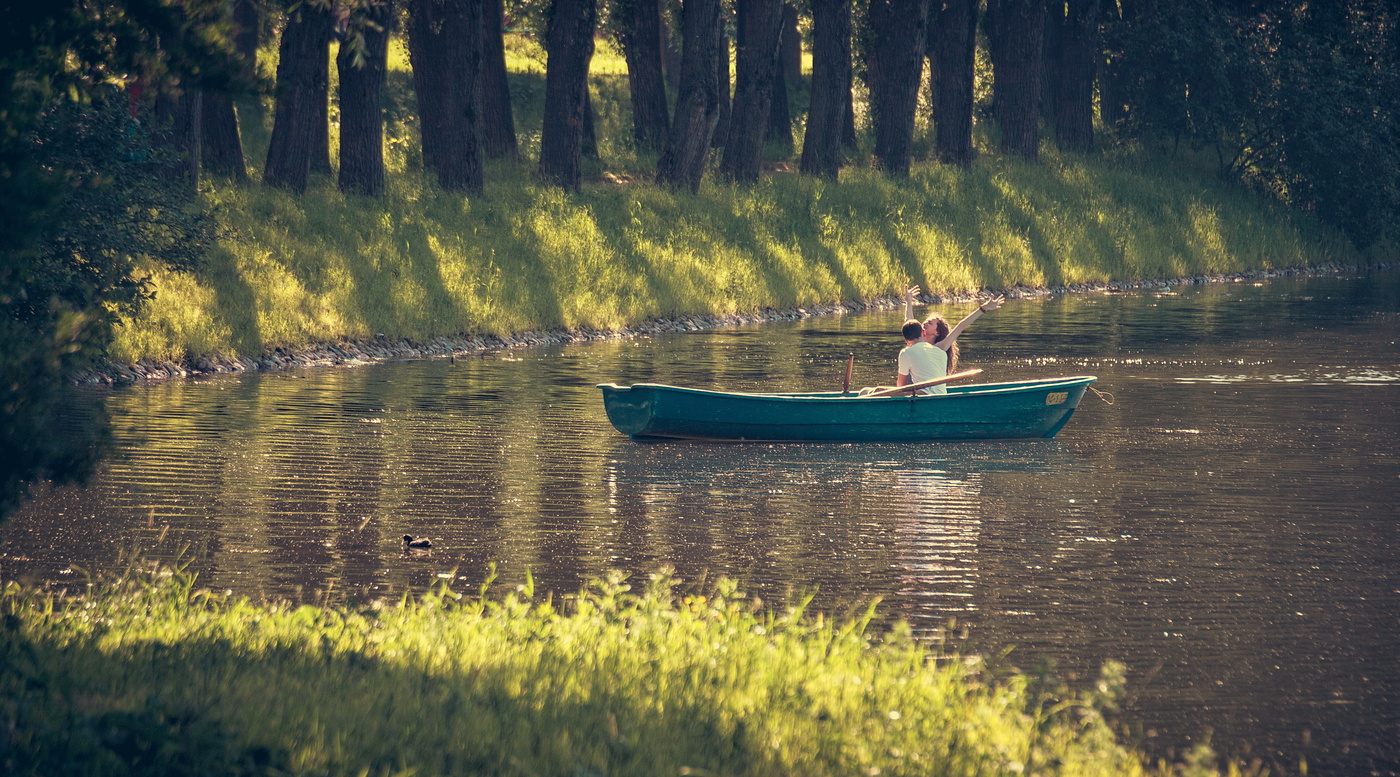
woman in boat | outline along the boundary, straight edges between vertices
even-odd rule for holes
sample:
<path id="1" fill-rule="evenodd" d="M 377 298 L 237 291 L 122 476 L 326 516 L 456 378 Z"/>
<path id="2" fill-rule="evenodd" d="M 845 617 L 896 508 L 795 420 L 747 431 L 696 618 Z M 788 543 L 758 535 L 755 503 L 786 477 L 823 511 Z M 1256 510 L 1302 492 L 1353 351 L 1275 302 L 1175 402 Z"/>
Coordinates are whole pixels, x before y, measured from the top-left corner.
<path id="1" fill-rule="evenodd" d="M 970 313 L 955 326 L 950 327 L 946 319 L 936 312 L 929 315 L 922 324 L 922 340 L 943 352 L 942 359 L 921 359 L 922 369 L 906 372 L 905 355 L 911 353 L 909 344 L 902 352 L 896 386 L 944 376 L 956 372 L 959 353 L 957 341 L 961 333 L 983 314 L 999 308 L 1004 301 L 1004 297 L 999 295 L 980 303 L 978 309 Z M 905 293 L 905 307 L 906 329 L 910 322 L 917 322 L 913 314 L 914 303 L 920 292 L 918 285 L 909 285 Z M 946 394 L 946 385 L 939 385 L 925 389 L 920 393 L 933 394 Z"/>
<path id="2" fill-rule="evenodd" d="M 913 315 L 914 303 L 920 292 L 918 285 L 909 285 L 905 292 L 905 323 L 901 330 L 907 346 L 899 352 L 896 387 L 943 377 L 956 371 L 958 352 L 957 340 L 970 324 L 983 314 L 999 308 L 1005 299 L 999 295 L 982 302 L 979 307 L 952 328 L 941 315 L 932 312 L 922 324 Z M 947 394 L 946 386 L 942 384 L 918 390 L 920 394 Z M 890 388 L 886 386 L 862 388 L 858 394 L 863 395 Z"/>
<path id="3" fill-rule="evenodd" d="M 969 325 L 983 314 L 999 308 L 1004 303 L 1004 296 L 998 295 L 981 303 L 976 311 L 971 312 L 955 326 L 950 327 L 946 319 L 936 312 L 929 315 L 923 322 L 924 339 L 945 352 L 948 356 L 945 374 L 956 372 L 959 353 L 957 342 L 958 337 Z M 906 288 L 905 299 L 905 321 L 914 320 L 913 307 L 921 289 L 916 285 L 911 285 Z"/>

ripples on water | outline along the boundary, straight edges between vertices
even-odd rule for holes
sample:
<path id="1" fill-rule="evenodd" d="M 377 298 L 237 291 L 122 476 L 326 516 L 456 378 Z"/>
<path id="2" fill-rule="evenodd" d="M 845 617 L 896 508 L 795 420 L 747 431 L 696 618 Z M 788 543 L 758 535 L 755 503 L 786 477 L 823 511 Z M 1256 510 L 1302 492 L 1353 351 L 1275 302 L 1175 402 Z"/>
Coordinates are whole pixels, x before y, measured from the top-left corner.
<path id="1" fill-rule="evenodd" d="M 956 617 L 966 650 L 1012 651 L 1008 660 L 1029 668 L 1046 658 L 1082 681 L 1110 657 L 1128 663 L 1133 694 L 1124 722 L 1154 752 L 1173 752 L 1207 735 L 1225 753 L 1256 755 L 1292 771 L 1305 756 L 1313 773 L 1400 773 L 1400 673 L 1395 660 L 1400 601 L 1395 505 L 1399 502 L 1400 274 L 1180 289 L 1172 294 L 1097 295 L 1013 303 L 978 322 L 965 339 L 963 364 L 985 368 L 985 380 L 1094 373 L 1112 405 L 1090 394 L 1057 440 L 923 444 L 706 444 L 629 441 L 608 426 L 594 383 L 650 381 L 749 390 L 836 388 L 848 353 L 857 353 L 856 384 L 889 383 L 898 344 L 896 315 L 879 314 L 434 361 L 214 379 L 117 390 L 106 397 L 117 450 L 88 487 L 45 490 L 4 527 L 0 575 L 79 585 L 86 570 L 110 569 L 124 552 L 190 560 L 206 583 L 251 594 L 381 596 L 424 588 L 444 575 L 475 586 L 493 561 L 510 584 L 530 569 L 544 586 L 563 592 L 612 567 L 642 573 L 671 564 L 686 581 L 729 574 L 771 602 L 816 588 L 819 607 L 844 612 L 879 596 L 882 611 L 933 637 Z M 397 537 L 405 533 L 435 538 L 431 555 L 404 557 Z"/>

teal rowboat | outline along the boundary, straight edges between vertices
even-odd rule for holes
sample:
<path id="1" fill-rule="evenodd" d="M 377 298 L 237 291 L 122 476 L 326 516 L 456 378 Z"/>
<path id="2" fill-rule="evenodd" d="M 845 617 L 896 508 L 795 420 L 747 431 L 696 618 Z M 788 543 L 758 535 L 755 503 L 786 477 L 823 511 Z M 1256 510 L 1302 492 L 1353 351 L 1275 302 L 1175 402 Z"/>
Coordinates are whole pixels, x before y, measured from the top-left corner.
<path id="1" fill-rule="evenodd" d="M 946 394 L 920 396 L 860 397 L 852 393 L 746 393 L 714 391 L 647 383 L 631 385 L 600 384 L 609 421 L 621 432 L 636 438 L 668 438 L 735 441 L 916 441 L 972 439 L 1051 438 L 1068 422 L 1088 386 L 1097 379 L 1093 375 L 948 387 Z"/>

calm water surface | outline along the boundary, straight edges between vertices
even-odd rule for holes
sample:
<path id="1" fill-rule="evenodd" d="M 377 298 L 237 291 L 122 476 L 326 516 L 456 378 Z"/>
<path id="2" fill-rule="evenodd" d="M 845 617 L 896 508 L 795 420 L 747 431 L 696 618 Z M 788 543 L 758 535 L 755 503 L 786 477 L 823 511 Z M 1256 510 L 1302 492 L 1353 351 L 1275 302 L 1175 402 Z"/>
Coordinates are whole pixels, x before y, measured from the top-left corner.
<path id="1" fill-rule="evenodd" d="M 920 444 L 717 444 L 634 442 L 609 427 L 595 383 L 648 381 L 749 390 L 838 389 L 847 353 L 855 352 L 858 386 L 891 381 L 899 314 L 883 313 L 439 360 L 178 382 L 106 393 L 117 449 L 88 486 L 45 489 L 0 529 L 0 576 L 80 586 L 86 571 L 112 569 L 126 554 L 189 559 L 208 584 L 250 594 L 378 596 L 423 589 L 446 575 L 472 587 L 495 561 L 506 583 L 519 582 L 528 568 L 545 587 L 564 593 L 610 568 L 642 573 L 671 565 L 685 581 L 728 574 L 770 601 L 819 586 L 818 604 L 838 612 L 880 596 L 882 610 L 934 635 L 955 618 L 964 649 L 1000 652 L 1025 669 L 1046 661 L 1083 683 L 1109 658 L 1128 664 L 1131 693 L 1123 724 L 1150 751 L 1166 755 L 1207 738 L 1224 754 L 1260 758 L 1293 773 L 1304 758 L 1310 774 L 1400 774 L 1400 544 L 1396 524 L 1400 495 L 1400 273 L 1015 302 L 980 321 L 965 338 L 962 365 L 983 367 L 987 381 L 1093 373 L 1112 404 L 1090 394 L 1057 440 Z M 432 555 L 405 558 L 398 539 L 404 533 L 434 537 Z"/>

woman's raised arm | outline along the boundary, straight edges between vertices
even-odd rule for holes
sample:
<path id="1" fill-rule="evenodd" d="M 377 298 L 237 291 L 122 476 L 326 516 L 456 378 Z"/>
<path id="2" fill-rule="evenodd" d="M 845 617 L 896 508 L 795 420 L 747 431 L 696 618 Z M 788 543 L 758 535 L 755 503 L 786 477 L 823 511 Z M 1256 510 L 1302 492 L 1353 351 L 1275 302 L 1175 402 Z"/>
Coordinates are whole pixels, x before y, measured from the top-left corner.
<path id="1" fill-rule="evenodd" d="M 1004 303 L 1004 296 L 999 295 L 985 301 L 979 305 L 978 309 L 972 312 L 953 327 L 947 336 L 934 344 L 946 351 L 952 348 L 958 337 L 969 325 L 983 314 L 999 308 Z"/>

